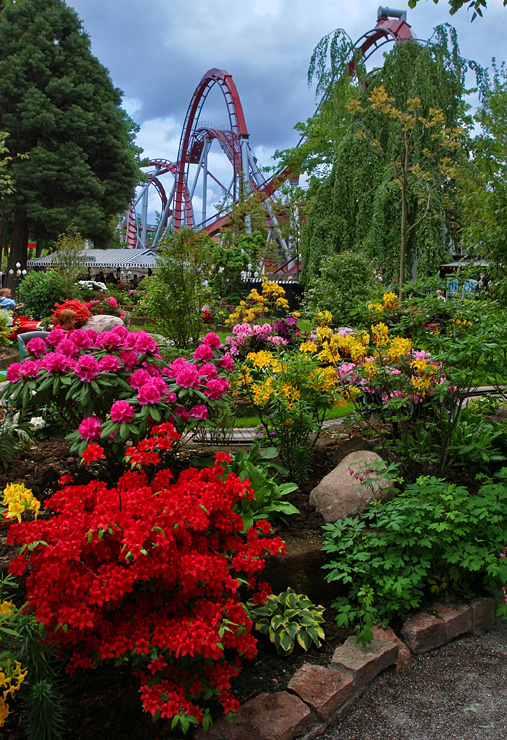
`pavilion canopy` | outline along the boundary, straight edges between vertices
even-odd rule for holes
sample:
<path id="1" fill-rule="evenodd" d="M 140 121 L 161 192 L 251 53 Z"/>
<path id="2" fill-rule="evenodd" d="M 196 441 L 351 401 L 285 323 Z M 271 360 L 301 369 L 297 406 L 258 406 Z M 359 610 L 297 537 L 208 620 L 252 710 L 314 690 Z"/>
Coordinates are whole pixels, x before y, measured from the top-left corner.
<path id="1" fill-rule="evenodd" d="M 79 256 L 81 257 L 83 266 L 95 269 L 120 269 L 124 270 L 133 269 L 153 269 L 156 265 L 157 254 L 155 250 L 149 249 L 86 249 L 81 252 Z M 28 267 L 32 269 L 40 270 L 52 268 L 54 253 L 43 257 L 28 260 Z"/>

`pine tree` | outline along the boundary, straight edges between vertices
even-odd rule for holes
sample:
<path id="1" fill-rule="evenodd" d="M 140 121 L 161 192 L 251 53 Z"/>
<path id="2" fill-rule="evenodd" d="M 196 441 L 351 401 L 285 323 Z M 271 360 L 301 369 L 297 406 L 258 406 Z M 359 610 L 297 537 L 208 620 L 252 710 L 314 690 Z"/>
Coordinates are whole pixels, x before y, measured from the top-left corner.
<path id="1" fill-rule="evenodd" d="M 15 191 L 3 197 L 4 213 L 10 234 L 11 247 L 8 269 L 18 262 L 26 266 L 28 236 L 37 239 L 55 239 L 72 224 L 86 238 L 93 240 L 96 247 L 105 246 L 111 236 L 117 214 L 124 210 L 138 181 L 137 149 L 133 144 L 132 122 L 121 108 L 121 92 L 113 86 L 107 71 L 91 53 L 89 40 L 76 13 L 61 0 L 17 0 L 16 4 L 3 0 L 0 16 L 0 129 L 9 133 L 9 148 L 12 156 L 8 169 Z"/>

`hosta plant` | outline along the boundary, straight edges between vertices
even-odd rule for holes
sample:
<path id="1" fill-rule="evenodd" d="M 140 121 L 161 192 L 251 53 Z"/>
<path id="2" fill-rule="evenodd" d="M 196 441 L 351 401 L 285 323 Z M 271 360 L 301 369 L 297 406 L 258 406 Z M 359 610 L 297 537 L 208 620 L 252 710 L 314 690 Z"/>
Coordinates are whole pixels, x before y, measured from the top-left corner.
<path id="1" fill-rule="evenodd" d="M 256 604 L 251 600 L 246 604 L 255 629 L 269 637 L 279 655 L 289 656 L 293 651 L 297 642 L 306 652 L 313 645 L 320 648 L 325 635 L 322 625 L 324 619 L 322 615 L 324 610 L 323 606 L 315 606 L 311 600 L 304 594 L 297 594 L 289 587 L 286 591 L 276 595 L 270 594 L 264 604 Z"/>

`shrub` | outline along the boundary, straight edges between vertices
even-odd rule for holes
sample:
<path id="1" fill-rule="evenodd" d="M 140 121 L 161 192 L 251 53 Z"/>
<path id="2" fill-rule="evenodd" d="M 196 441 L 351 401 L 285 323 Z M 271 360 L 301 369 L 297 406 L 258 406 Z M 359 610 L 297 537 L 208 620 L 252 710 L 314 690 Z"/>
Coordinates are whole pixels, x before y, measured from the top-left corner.
<path id="1" fill-rule="evenodd" d="M 267 553 L 278 554 L 284 547 L 279 537 L 272 537 L 270 524 L 259 522 L 243 534 L 243 520 L 232 509 L 241 498 L 254 496 L 248 481 L 243 482 L 234 474 L 225 475 L 221 462 L 229 457 L 218 454 L 214 466 L 201 471 L 186 469 L 175 482 L 170 471 L 163 468 L 149 476 L 144 468 L 159 461 L 158 451 L 168 448 L 175 435 L 170 423 L 153 427 L 148 448 L 129 447 L 128 461 L 141 470 L 126 472 L 111 489 L 99 479 L 85 486 L 64 485 L 45 505 L 53 514 L 48 520 L 10 525 L 9 542 L 27 544 L 22 553 L 11 562 L 10 571 L 19 575 L 30 565 L 27 581 L 28 605 L 58 645 L 59 651 L 68 658 L 67 671 L 72 674 L 78 667 L 93 668 L 103 660 L 128 661 L 140 680 L 142 706 L 156 718 L 166 717 L 186 731 L 192 723 L 209 726 L 211 719 L 205 702 L 216 696 L 227 714 L 239 705 L 230 693 L 230 679 L 239 672 L 242 659 L 254 657 L 257 648 L 251 632 L 252 624 L 239 596 L 240 583 L 256 593 L 253 600 L 262 602 L 267 596 L 264 584 L 255 585 Z"/>
<path id="2" fill-rule="evenodd" d="M 35 403 L 39 408 L 50 407 L 72 432 L 69 436 L 73 443 L 72 450 L 83 453 L 90 441 L 102 440 L 108 458 L 121 461 L 127 441 L 137 442 L 145 436 L 150 425 L 167 418 L 181 431 L 202 425 L 207 419 L 209 407 L 214 405 L 228 389 L 228 381 L 222 373 L 233 367 L 233 359 L 221 353 L 222 346 L 218 335 L 210 333 L 196 349 L 193 360 L 178 359 L 168 364 L 161 359 L 156 341 L 144 331 L 130 332 L 122 325 L 100 334 L 90 330 L 78 330 L 68 334 L 59 328 L 54 329 L 45 339 L 36 338 L 28 341 L 25 361 L 10 365 L 7 375 L 10 384 L 4 392 L 15 406 L 25 408 Z"/>
<path id="3" fill-rule="evenodd" d="M 324 567 L 327 581 L 340 583 L 348 588 L 348 594 L 335 599 L 333 606 L 338 612 L 336 619 L 339 626 L 356 622 L 357 640 L 363 642 L 371 640 L 370 624 L 386 623 L 395 615 L 405 616 L 410 611 L 417 608 L 429 594 L 461 597 L 472 594 L 477 581 L 497 588 L 500 584 L 500 565 L 498 554 L 503 542 L 507 541 L 507 468 L 503 468 L 499 482 L 486 481 L 475 495 L 465 488 L 434 477 L 421 477 L 388 503 L 375 502 L 361 515 L 324 525 L 324 549 L 330 560 Z"/>
<path id="4" fill-rule="evenodd" d="M 24 305 L 24 310 L 27 315 L 31 315 L 37 318 L 41 318 L 49 316 L 53 313 L 56 303 L 64 301 L 66 297 L 65 284 L 63 278 L 54 271 L 42 272 L 38 272 L 32 271 L 21 282 L 19 286 L 19 294 L 20 300 Z"/>
<path id="5" fill-rule="evenodd" d="M 77 316 L 76 317 L 75 328 L 80 328 L 86 323 L 92 314 L 87 305 L 77 299 L 68 299 L 61 304 L 57 303 L 52 312 L 52 319 L 54 324 L 57 324 L 59 315 L 63 310 L 71 310 L 75 312 Z"/>

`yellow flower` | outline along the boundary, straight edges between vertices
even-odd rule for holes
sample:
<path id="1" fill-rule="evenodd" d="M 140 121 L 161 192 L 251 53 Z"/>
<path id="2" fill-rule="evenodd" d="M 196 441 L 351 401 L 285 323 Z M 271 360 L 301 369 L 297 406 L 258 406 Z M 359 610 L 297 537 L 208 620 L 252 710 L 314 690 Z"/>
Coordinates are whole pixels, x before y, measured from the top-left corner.
<path id="1" fill-rule="evenodd" d="M 386 309 L 397 309 L 399 300 L 397 295 L 393 292 L 388 292 L 383 295 L 384 307 Z"/>
<path id="2" fill-rule="evenodd" d="M 8 509 L 2 514 L 6 518 L 17 518 L 21 523 L 21 516 L 25 511 L 30 510 L 34 512 L 36 519 L 38 515 L 40 507 L 40 503 L 33 495 L 30 489 L 25 488 L 24 484 L 8 484 L 3 492 L 3 501 L 0 503 Z"/>
<path id="3" fill-rule="evenodd" d="M 400 358 L 409 354 L 412 349 L 412 343 L 409 339 L 401 337 L 394 337 L 391 341 L 389 349 L 387 350 L 387 354 L 391 360 L 395 360 Z"/>
<path id="4" fill-rule="evenodd" d="M 327 326 L 320 326 L 317 330 L 317 337 L 320 342 L 328 340 L 333 336 L 333 332 L 331 328 Z"/>
<path id="5" fill-rule="evenodd" d="M 372 336 L 372 340 L 375 345 L 379 346 L 383 346 L 387 344 L 389 340 L 388 334 L 389 330 L 386 324 L 380 322 L 379 324 L 371 326 Z"/>
<path id="6" fill-rule="evenodd" d="M 317 347 L 315 343 L 311 342 L 302 342 L 299 348 L 301 352 L 315 352 L 317 351 Z"/>
<path id="7" fill-rule="evenodd" d="M 0 603 L 0 615 L 3 614 L 8 614 L 14 612 L 16 607 L 12 601 L 4 601 Z"/>

